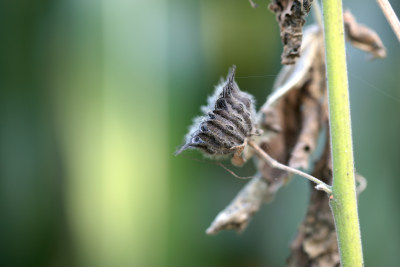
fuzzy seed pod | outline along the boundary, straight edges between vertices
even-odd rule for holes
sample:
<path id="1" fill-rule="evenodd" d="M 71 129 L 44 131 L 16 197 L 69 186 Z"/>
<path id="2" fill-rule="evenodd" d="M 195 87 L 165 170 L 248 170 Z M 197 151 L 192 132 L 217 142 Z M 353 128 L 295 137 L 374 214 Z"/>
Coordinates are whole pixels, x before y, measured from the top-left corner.
<path id="1" fill-rule="evenodd" d="M 176 155 L 187 149 L 199 149 L 207 156 L 218 156 L 235 154 L 235 152 L 240 154 L 246 144 L 246 138 L 256 134 L 254 99 L 250 94 L 241 91 L 234 80 L 236 66 L 233 66 L 231 72 L 228 76 L 226 81 L 217 86 L 214 95 L 208 98 L 208 105 L 202 107 L 203 116 L 196 118 L 188 133 L 185 138 L 185 143 L 176 151 Z"/>

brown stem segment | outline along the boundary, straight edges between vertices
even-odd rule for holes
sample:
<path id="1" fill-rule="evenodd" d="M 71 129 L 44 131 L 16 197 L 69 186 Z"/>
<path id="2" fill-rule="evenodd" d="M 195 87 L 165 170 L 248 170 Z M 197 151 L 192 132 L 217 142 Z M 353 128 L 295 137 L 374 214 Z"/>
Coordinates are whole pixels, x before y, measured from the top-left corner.
<path id="1" fill-rule="evenodd" d="M 290 167 L 280 163 L 271 157 L 263 150 L 252 140 L 249 140 L 248 143 L 255 151 L 260 158 L 264 160 L 268 163 L 273 167 L 294 174 L 301 176 L 317 184 L 316 189 L 324 191 L 330 195 L 332 194 L 331 186 L 328 185 L 317 178 L 313 176 L 296 169 Z"/>
<path id="2" fill-rule="evenodd" d="M 377 0 L 378 3 L 381 9 L 389 23 L 397 37 L 400 43 L 400 24 L 399 20 L 394 11 L 391 5 L 388 0 Z"/>

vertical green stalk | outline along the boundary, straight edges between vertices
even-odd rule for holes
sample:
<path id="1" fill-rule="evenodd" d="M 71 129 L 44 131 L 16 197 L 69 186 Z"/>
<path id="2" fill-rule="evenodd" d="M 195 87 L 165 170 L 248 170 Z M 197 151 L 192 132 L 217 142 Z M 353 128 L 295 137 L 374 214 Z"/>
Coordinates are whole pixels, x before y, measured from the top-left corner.
<path id="1" fill-rule="evenodd" d="M 329 95 L 330 128 L 333 165 L 333 198 L 330 203 L 335 221 L 342 267 L 348 267 L 363 266 L 363 260 L 360 231 L 358 219 L 357 202 L 355 186 L 352 142 L 351 131 L 351 124 L 349 100 L 347 74 L 342 5 L 342 0 L 323 0 L 324 28 L 326 55 L 327 74 Z"/>

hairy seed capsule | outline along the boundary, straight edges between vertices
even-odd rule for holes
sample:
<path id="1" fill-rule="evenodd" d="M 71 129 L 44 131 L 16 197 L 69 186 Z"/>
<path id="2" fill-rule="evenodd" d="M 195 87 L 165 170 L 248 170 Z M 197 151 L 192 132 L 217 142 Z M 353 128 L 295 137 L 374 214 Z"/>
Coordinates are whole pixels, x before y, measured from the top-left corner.
<path id="1" fill-rule="evenodd" d="M 244 147 L 246 138 L 252 136 L 256 132 L 255 119 L 254 98 L 249 94 L 241 91 L 234 80 L 236 66 L 233 66 L 231 72 L 228 76 L 226 81 L 216 87 L 214 95 L 209 97 L 207 106 L 201 107 L 204 115 L 195 119 L 194 122 L 185 138 L 185 143 L 176 151 L 176 155 L 187 149 L 198 149 L 208 156 L 212 156 L 229 155 Z"/>

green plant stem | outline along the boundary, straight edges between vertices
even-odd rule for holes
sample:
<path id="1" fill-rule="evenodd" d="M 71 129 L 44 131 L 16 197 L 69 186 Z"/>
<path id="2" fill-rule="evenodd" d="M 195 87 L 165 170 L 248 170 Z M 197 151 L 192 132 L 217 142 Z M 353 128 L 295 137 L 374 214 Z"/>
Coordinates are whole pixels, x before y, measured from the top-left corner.
<path id="1" fill-rule="evenodd" d="M 363 260 L 360 231 L 358 217 L 356 192 L 355 185 L 350 113 L 346 60 L 342 5 L 342 0 L 323 0 L 324 33 L 325 37 L 327 76 L 328 81 L 331 142 L 333 166 L 333 197 L 330 202 L 335 222 L 341 261 L 341 265 L 345 267 L 352 267 L 363 266 Z"/>

